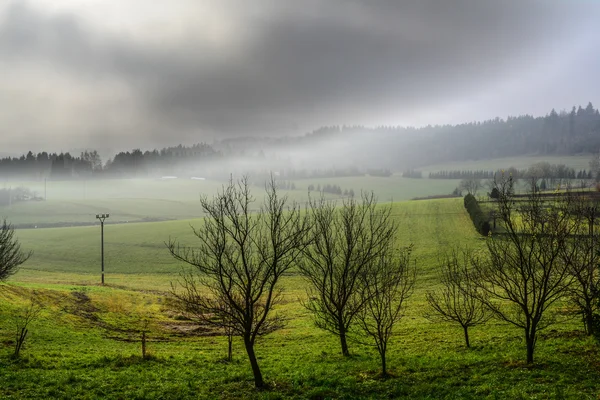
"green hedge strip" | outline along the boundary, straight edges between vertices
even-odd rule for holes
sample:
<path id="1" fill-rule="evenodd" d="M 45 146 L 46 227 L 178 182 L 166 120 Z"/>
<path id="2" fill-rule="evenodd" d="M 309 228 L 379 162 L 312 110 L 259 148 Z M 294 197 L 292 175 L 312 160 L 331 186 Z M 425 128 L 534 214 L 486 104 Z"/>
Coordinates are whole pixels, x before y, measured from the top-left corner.
<path id="1" fill-rule="evenodd" d="M 490 231 L 490 224 L 487 218 L 481 208 L 475 197 L 471 194 L 467 194 L 464 198 L 464 206 L 469 214 L 476 229 L 478 233 L 484 236 L 488 235 Z"/>

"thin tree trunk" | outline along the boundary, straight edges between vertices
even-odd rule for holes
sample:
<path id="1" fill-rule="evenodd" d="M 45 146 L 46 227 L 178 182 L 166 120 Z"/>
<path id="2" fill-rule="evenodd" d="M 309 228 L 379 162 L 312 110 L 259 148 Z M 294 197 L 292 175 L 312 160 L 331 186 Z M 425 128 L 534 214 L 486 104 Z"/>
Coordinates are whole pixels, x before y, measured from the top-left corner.
<path id="1" fill-rule="evenodd" d="M 591 311 L 591 307 L 590 307 L 584 311 L 584 317 L 585 331 L 587 336 L 591 336 L 593 334 L 594 326 L 594 321 L 593 314 Z"/>
<path id="2" fill-rule="evenodd" d="M 382 369 L 382 377 L 384 378 L 388 377 L 386 361 L 386 351 L 384 350 L 380 350 L 381 363 Z"/>
<path id="3" fill-rule="evenodd" d="M 256 388 L 261 389 L 265 387 L 265 385 L 260 368 L 258 364 L 254 350 L 254 345 L 250 339 L 251 338 L 244 338 L 244 342 L 251 366 L 254 377 L 255 385 Z"/>
<path id="4" fill-rule="evenodd" d="M 532 364 L 534 360 L 533 356 L 534 354 L 534 345 L 528 341 L 527 344 L 527 362 L 528 364 Z"/>
<path id="5" fill-rule="evenodd" d="M 464 334 L 466 345 L 467 348 L 470 348 L 470 344 L 468 330 L 468 326 L 463 326 Z"/>
<path id="6" fill-rule="evenodd" d="M 227 360 L 230 361 L 232 361 L 232 346 L 233 338 L 231 334 L 229 332 L 227 339 L 228 337 L 228 356 Z"/>
<path id="7" fill-rule="evenodd" d="M 339 334 L 342 351 L 343 356 L 348 357 L 346 356 L 350 356 L 347 343 L 346 333 L 344 328 L 340 328 L 340 330 Z"/>
<path id="8" fill-rule="evenodd" d="M 19 356 L 20 352 L 21 349 L 27 335 L 28 331 L 26 328 L 22 328 L 20 332 L 20 333 L 17 334 L 17 338 L 16 343 L 14 356 L 15 358 Z"/>
<path id="9" fill-rule="evenodd" d="M 526 337 L 527 357 L 527 363 L 531 365 L 534 361 L 535 338 L 535 334 L 526 332 Z"/>

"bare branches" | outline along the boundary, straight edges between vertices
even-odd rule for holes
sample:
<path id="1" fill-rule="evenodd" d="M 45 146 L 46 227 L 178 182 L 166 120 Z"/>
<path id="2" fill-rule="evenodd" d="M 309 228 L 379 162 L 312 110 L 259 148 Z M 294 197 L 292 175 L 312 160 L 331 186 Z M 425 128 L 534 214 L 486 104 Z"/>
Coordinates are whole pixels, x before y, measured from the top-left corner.
<path id="1" fill-rule="evenodd" d="M 278 196 L 274 179 L 267 185 L 265 202 L 257 213 L 252 213 L 251 206 L 254 200 L 250 192 L 248 179 L 244 178 L 238 182 L 231 181 L 214 199 L 201 198 L 201 206 L 207 215 L 202 226 L 192 230 L 199 241 L 196 247 L 183 247 L 173 240 L 169 240 L 167 247 L 174 257 L 194 267 L 196 274 L 182 274 L 179 282 L 180 290 L 173 289 L 173 295 L 178 301 L 183 310 L 206 322 L 217 326 L 242 337 L 251 363 L 257 387 L 263 387 L 264 383 L 254 352 L 254 344 L 257 336 L 272 332 L 282 326 L 282 318 L 269 314 L 280 298 L 280 292 L 277 285 L 282 275 L 292 267 L 306 246 L 309 223 L 297 204 L 288 205 L 287 198 Z"/>
<path id="2" fill-rule="evenodd" d="M 357 315 L 358 324 L 364 333 L 371 338 L 380 355 L 383 378 L 388 376 L 387 369 L 386 354 L 389 341 L 392 335 L 394 326 L 403 316 L 405 300 L 411 295 L 414 286 L 416 275 L 416 268 L 410 268 L 411 247 L 396 252 L 390 247 L 388 252 L 380 255 L 373 263 L 372 268 L 364 275 L 362 284 L 364 288 L 363 294 L 365 298 L 364 307 L 360 309 Z"/>
<path id="3" fill-rule="evenodd" d="M 487 241 L 488 258 L 474 258 L 473 263 L 479 288 L 486 295 L 478 297 L 497 317 L 525 331 L 525 337 L 527 345 L 527 361 L 532 362 L 538 331 L 553 323 L 546 313 L 548 308 L 566 294 L 573 281 L 563 257 L 570 236 L 577 229 L 568 212 L 572 197 L 568 194 L 556 194 L 552 200 L 545 200 L 536 189 L 530 192 L 525 201 L 515 202 L 511 177 L 503 177 L 495 183 L 499 193 L 497 214 L 506 232 L 489 237 Z"/>
<path id="4" fill-rule="evenodd" d="M 445 322 L 458 323 L 463 329 L 466 346 L 470 347 L 468 328 L 484 323 L 490 319 L 491 315 L 490 311 L 480 299 L 485 295 L 477 286 L 476 278 L 470 268 L 471 261 L 475 255 L 468 249 L 460 251 L 454 248 L 449 255 L 444 256 L 439 265 L 441 282 L 443 286 L 440 290 L 427 292 L 426 298 L 431 310 L 425 314 L 427 319 L 436 322 L 440 321 Z"/>
<path id="5" fill-rule="evenodd" d="M 373 194 L 363 194 L 360 201 L 353 198 L 344 200 L 341 207 L 337 208 L 335 202 L 326 201 L 323 197 L 310 201 L 311 236 L 312 242 L 303 252 L 304 257 L 299 264 L 301 272 L 309 284 L 308 300 L 305 305 L 313 314 L 317 326 L 339 336 L 343 355 L 348 356 L 347 335 L 357 314 L 361 310 L 368 298 L 364 278 L 377 259 L 384 255 L 393 242 L 396 226 L 390 217 L 391 207 L 379 207 Z"/>
<path id="6" fill-rule="evenodd" d="M 35 296 L 35 291 L 34 294 L 30 299 L 29 304 L 23 308 L 21 312 L 14 317 L 15 337 L 15 347 L 13 355 L 14 359 L 20 357 L 20 352 L 27 336 L 30 324 L 38 317 L 42 309 L 42 305 Z"/>
<path id="7" fill-rule="evenodd" d="M 476 178 L 470 178 L 461 180 L 459 185 L 459 189 L 464 190 L 465 190 L 470 194 L 474 196 L 478 193 L 477 192 L 481 186 L 481 180 Z"/>
<path id="8" fill-rule="evenodd" d="M 17 272 L 19 266 L 29 259 L 33 252 L 24 253 L 21 249 L 20 244 L 15 236 L 15 232 L 13 226 L 4 219 L 2 224 L 0 227 L 0 281 L 3 281 L 16 272 Z"/>
<path id="9" fill-rule="evenodd" d="M 580 192 L 574 198 L 569 211 L 573 221 L 578 228 L 573 236 L 569 240 L 563 256 L 571 274 L 575 281 L 568 294 L 577 311 L 581 315 L 587 335 L 592 335 L 594 330 L 594 315 L 598 309 L 598 296 L 600 296 L 600 280 L 597 267 L 600 262 L 600 258 L 598 242 L 598 225 L 600 221 L 600 207 L 597 201 L 587 195 L 590 193 Z"/>

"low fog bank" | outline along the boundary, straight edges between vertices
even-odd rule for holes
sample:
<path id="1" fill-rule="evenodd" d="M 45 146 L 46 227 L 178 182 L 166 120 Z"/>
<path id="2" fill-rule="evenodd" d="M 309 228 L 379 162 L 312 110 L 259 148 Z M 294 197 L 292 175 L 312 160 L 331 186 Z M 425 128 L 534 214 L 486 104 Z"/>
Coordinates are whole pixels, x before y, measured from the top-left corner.
<path id="1" fill-rule="evenodd" d="M 333 134 L 328 131 L 300 137 L 279 139 L 263 138 L 243 138 L 220 141 L 210 145 L 203 143 L 190 146 L 180 145 L 162 149 L 145 150 L 137 149 L 120 152 L 104 161 L 97 150 L 83 151 L 78 154 L 64 153 L 30 152 L 19 157 L 4 157 L 0 159 L 0 181 L 29 180 L 50 181 L 131 178 L 167 179 L 171 177 L 224 181 L 232 177 L 247 175 L 258 180 L 271 177 L 293 179 L 336 176 L 352 176 L 395 171 L 404 165 L 395 161 L 395 154 L 381 147 L 379 140 L 372 140 L 369 132 L 359 130 L 336 130 Z M 395 147 L 403 145 L 398 143 Z"/>
<path id="2" fill-rule="evenodd" d="M 416 128 L 406 127 L 390 127 L 334 126 L 321 128 L 306 135 L 293 137 L 245 137 L 219 140 L 210 144 L 202 143 L 189 146 L 179 145 L 160 149 L 123 151 L 104 160 L 97 150 L 81 151 L 79 155 L 65 153 L 29 152 L 19 157 L 0 157 L 0 182 L 14 179 L 49 180 L 133 178 L 146 178 L 159 179 L 166 176 L 209 179 L 221 181 L 248 174 L 258 180 L 267 179 L 271 174 L 280 179 L 299 179 L 315 177 L 378 175 L 386 176 L 438 163 L 489 159 L 525 155 L 560 156 L 598 152 L 600 148 L 600 113 L 590 102 L 586 107 L 573 107 L 570 112 L 551 110 L 546 116 L 534 117 L 529 115 L 462 124 Z"/>

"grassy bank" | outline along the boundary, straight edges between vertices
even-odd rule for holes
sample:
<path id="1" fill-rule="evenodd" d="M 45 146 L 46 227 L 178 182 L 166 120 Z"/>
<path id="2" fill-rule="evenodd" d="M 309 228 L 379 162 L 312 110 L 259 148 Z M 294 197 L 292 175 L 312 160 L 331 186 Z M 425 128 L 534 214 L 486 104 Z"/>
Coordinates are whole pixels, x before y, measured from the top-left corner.
<path id="1" fill-rule="evenodd" d="M 106 227 L 107 286 L 99 286 L 99 227 L 87 227 L 23 230 L 17 232 L 24 248 L 35 250 L 35 254 L 8 283 L 0 286 L 0 397 L 27 398 L 108 398 L 116 399 L 179 398 L 311 398 L 540 398 L 597 398 L 600 388 L 600 366 L 596 343 L 583 335 L 579 321 L 564 314 L 564 304 L 552 311 L 562 322 L 543 332 L 538 344 L 535 365 L 524 364 L 525 350 L 521 332 L 496 320 L 471 330 L 472 349 L 465 349 L 461 329 L 451 325 L 431 323 L 423 317 L 426 291 L 436 286 L 435 265 L 438 254 L 458 245 L 480 246 L 484 243 L 475 231 L 460 199 L 394 203 L 392 213 L 400 226 L 398 246 L 413 244 L 419 272 L 416 287 L 390 346 L 388 362 L 393 378 L 383 381 L 378 378 L 378 358 L 373 348 L 351 341 L 352 358 L 342 358 L 336 338 L 314 326 L 311 317 L 298 301 L 305 297 L 305 281 L 293 272 L 281 281 L 285 290 L 283 302 L 274 310 L 287 318 L 286 328 L 258 340 L 257 349 L 259 360 L 270 389 L 258 392 L 253 388 L 252 375 L 241 342 L 235 339 L 233 362 L 225 362 L 226 339 L 209 331 L 195 330 L 190 321 L 182 320 L 169 306 L 167 293 L 181 266 L 168 255 L 163 242 L 171 236 L 193 245 L 193 237 L 189 225 L 202 223 L 197 219 L 191 220 L 115 225 Z M 14 336 L 13 321 L 33 295 L 43 304 L 42 315 L 30 326 L 30 334 L 20 359 L 11 359 Z M 148 325 L 148 359 L 141 359 L 140 330 Z"/>

